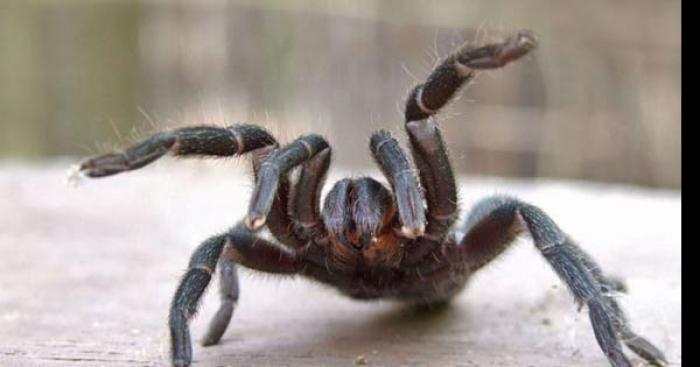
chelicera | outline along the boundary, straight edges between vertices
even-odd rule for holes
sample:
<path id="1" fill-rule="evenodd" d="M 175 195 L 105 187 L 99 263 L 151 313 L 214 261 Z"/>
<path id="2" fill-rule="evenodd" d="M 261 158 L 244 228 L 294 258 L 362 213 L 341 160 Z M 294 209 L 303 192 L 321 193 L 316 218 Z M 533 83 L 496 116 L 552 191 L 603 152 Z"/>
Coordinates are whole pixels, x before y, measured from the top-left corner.
<path id="1" fill-rule="evenodd" d="M 622 350 L 622 343 L 651 364 L 666 364 L 662 352 L 648 341 L 631 330 L 621 309 L 612 294 L 620 285 L 604 275 L 593 259 L 575 243 L 539 208 L 511 197 L 499 196 L 485 198 L 474 207 L 457 235 L 453 228 L 458 215 L 458 197 L 455 179 L 435 115 L 478 70 L 499 68 L 529 53 L 537 44 L 531 32 L 522 31 L 501 42 L 478 46 L 468 44 L 454 51 L 435 68 L 424 83 L 415 87 L 408 96 L 405 111 L 405 127 L 415 168 L 395 138 L 385 131 L 376 132 L 370 139 L 371 154 L 388 180 L 389 187 L 370 177 L 348 178 L 336 182 L 321 205 L 321 191 L 331 161 L 331 147 L 323 137 L 315 134 L 303 136 L 283 146 L 263 128 L 251 125 L 189 127 L 160 133 L 122 152 L 95 157 L 81 164 L 80 172 L 89 177 L 103 177 L 140 168 L 169 153 L 181 157 L 217 156 L 224 157 L 251 153 L 256 185 L 245 218 L 225 233 L 211 237 L 196 249 L 172 300 L 169 316 L 172 365 L 187 366 L 193 361 L 188 321 L 195 314 L 201 297 L 216 270 L 220 273 L 222 302 L 203 340 L 204 345 L 217 344 L 229 324 L 238 298 L 237 265 L 268 273 L 300 275 L 326 284 L 355 299 L 392 299 L 420 305 L 447 303 L 464 287 L 472 275 L 500 254 L 521 234 L 530 234 L 536 248 L 553 268 L 581 306 L 586 306 L 597 342 L 613 367 L 632 366 Z M 259 236 L 258 231 L 268 228 L 276 243 Z M 298 176 L 292 176 L 291 171 L 298 167 Z"/>

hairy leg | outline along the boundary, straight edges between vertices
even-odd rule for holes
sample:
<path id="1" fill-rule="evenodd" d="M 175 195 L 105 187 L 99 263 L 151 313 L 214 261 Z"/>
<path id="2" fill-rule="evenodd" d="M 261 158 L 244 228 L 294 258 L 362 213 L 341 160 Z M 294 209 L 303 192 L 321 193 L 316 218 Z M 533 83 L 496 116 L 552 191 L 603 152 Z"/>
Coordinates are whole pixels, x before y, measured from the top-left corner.
<path id="1" fill-rule="evenodd" d="M 192 360 L 192 350 L 188 322 L 196 313 L 201 296 L 204 292 L 210 280 L 216 264 L 221 253 L 225 242 L 225 236 L 218 236 L 209 239 L 197 248 L 191 258 L 188 268 L 177 289 L 170 306 L 169 321 L 171 344 L 171 359 L 174 367 L 189 366 Z"/>
<path id="2" fill-rule="evenodd" d="M 456 185 L 454 175 L 440 131 L 433 118 L 425 120 L 406 122 L 406 128 L 408 133 L 411 150 L 414 160 L 419 171 L 420 180 L 426 196 L 428 221 L 425 235 L 436 241 L 441 241 L 448 233 L 458 214 L 458 202 Z"/>
<path id="3" fill-rule="evenodd" d="M 257 171 L 257 177 L 256 184 L 245 221 L 246 226 L 253 230 L 257 230 L 265 224 L 280 186 L 280 181 L 285 179 L 292 169 L 309 160 L 322 151 L 328 148 L 328 144 L 323 137 L 316 135 L 307 135 L 299 138 L 287 145 L 270 153 L 270 155 L 261 162 Z"/>
<path id="4" fill-rule="evenodd" d="M 498 68 L 525 55 L 536 46 L 534 38 L 529 32 L 520 32 L 501 43 L 497 43 L 480 46 L 467 45 L 457 50 L 450 55 L 430 74 L 425 83 L 420 84 L 412 90 L 406 102 L 405 117 L 405 127 L 408 134 L 411 151 L 419 173 L 421 185 L 424 189 L 427 206 L 427 224 L 424 235 L 411 244 L 404 259 L 404 265 L 412 266 L 440 247 L 458 216 L 458 202 L 457 191 L 453 172 L 438 124 L 433 115 L 443 108 L 460 88 L 473 78 L 475 70 Z"/>
<path id="5" fill-rule="evenodd" d="M 216 343 L 226 329 L 233 311 L 233 304 L 237 296 L 237 287 L 234 282 L 236 276 L 227 272 L 233 268 L 226 268 L 234 262 L 249 268 L 271 273 L 292 274 L 299 272 L 300 264 L 295 253 L 256 237 L 244 226 L 238 225 L 228 233 L 210 238 L 197 248 L 191 257 L 188 268 L 179 285 L 172 300 L 169 315 L 169 324 L 171 339 L 171 357 L 173 366 L 190 366 L 192 359 L 192 349 L 188 322 L 196 313 L 201 297 L 209 283 L 221 255 L 227 259 L 222 261 L 223 269 L 222 294 L 223 302 L 222 307 L 216 315 L 204 340 L 207 345 Z"/>
<path id="6" fill-rule="evenodd" d="M 277 241 L 293 248 L 300 248 L 307 242 L 294 231 L 294 223 L 290 215 L 290 198 L 293 197 L 289 174 L 282 174 L 279 178 L 276 194 L 274 197 L 272 205 L 266 219 L 267 228 Z M 254 178 L 254 183 L 258 182 L 260 169 L 263 162 L 272 155 L 277 148 L 276 146 L 270 146 L 258 150 L 252 153 L 253 159 L 252 158 Z"/>
<path id="7" fill-rule="evenodd" d="M 426 221 L 424 205 L 420 187 L 415 175 L 403 150 L 396 139 L 389 133 L 385 131 L 380 131 L 372 135 L 370 142 L 370 146 L 373 157 L 389 181 L 394 195 L 399 215 L 399 220 L 402 226 L 401 232 L 405 237 L 413 239 L 424 234 Z"/>
<path id="8" fill-rule="evenodd" d="M 218 343 L 226 329 L 231 319 L 239 297 L 239 289 L 237 273 L 235 265 L 228 257 L 220 257 L 218 266 L 218 270 L 220 278 L 219 290 L 220 300 L 220 305 L 218 310 L 211 321 L 207 332 L 202 341 L 202 346 L 210 346 Z"/>
<path id="9" fill-rule="evenodd" d="M 512 198 L 498 196 L 484 199 L 472 210 L 465 224 L 466 233 L 460 244 L 462 256 L 470 271 L 476 271 L 504 251 L 521 233 L 528 232 L 531 236 L 536 247 L 554 269 L 573 294 L 577 302 L 588 307 L 589 315 L 598 343 L 613 367 L 627 367 L 632 365 L 623 353 L 620 341 L 625 342 L 631 349 L 650 363 L 659 366 L 666 364 L 665 358 L 661 351 L 645 339 L 635 334 L 631 331 L 619 306 L 611 296 L 611 285 L 592 258 L 577 245 L 543 212 L 539 208 Z"/>
<path id="10" fill-rule="evenodd" d="M 458 202 L 456 185 L 453 172 L 439 128 L 431 117 L 426 120 L 406 122 L 406 125 L 412 154 L 419 173 L 420 181 L 425 193 L 427 208 L 427 225 L 424 236 L 418 238 L 409 245 L 403 260 L 403 265 L 410 266 L 415 265 L 428 255 L 439 249 L 450 231 L 458 215 Z"/>
<path id="11" fill-rule="evenodd" d="M 521 31 L 502 42 L 478 46 L 468 44 L 457 50 L 444 59 L 439 66 L 432 71 L 426 82 L 415 87 L 410 93 L 406 103 L 405 114 L 406 121 L 413 121 L 422 120 L 438 112 L 455 94 L 464 84 L 474 76 L 476 70 L 499 68 L 524 56 L 536 47 L 536 41 L 533 35 L 526 31 Z"/>
<path id="12" fill-rule="evenodd" d="M 189 127 L 156 134 L 144 141 L 135 145 L 120 153 L 111 153 L 92 158 L 80 164 L 80 171 L 89 177 L 103 177 L 140 168 L 169 153 L 175 156 L 214 156 L 223 157 L 243 154 L 263 147 L 276 144 L 274 138 L 264 129 L 251 125 L 236 125 L 228 127 L 200 126 L 196 127 Z"/>

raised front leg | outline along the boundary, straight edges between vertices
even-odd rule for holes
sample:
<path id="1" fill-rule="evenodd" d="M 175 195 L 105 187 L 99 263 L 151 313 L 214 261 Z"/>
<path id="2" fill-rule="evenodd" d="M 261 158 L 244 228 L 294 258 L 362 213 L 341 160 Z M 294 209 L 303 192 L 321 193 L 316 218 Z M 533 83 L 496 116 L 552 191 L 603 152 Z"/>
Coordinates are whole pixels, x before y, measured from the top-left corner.
<path id="1" fill-rule="evenodd" d="M 270 155 L 261 162 L 257 171 L 257 175 L 256 184 L 245 221 L 246 225 L 253 230 L 260 229 L 266 222 L 279 188 L 281 179 L 282 181 L 292 169 L 309 160 L 322 151 L 328 148 L 328 144 L 323 137 L 316 135 L 307 135 L 299 138 L 287 145 L 270 153 Z"/>
<path id="2" fill-rule="evenodd" d="M 457 50 L 450 55 L 430 74 L 425 83 L 417 85 L 411 92 L 406 102 L 405 117 L 407 131 L 411 150 L 425 195 L 427 207 L 427 223 L 424 235 L 411 244 L 404 260 L 405 265 L 412 266 L 439 248 L 450 231 L 458 215 L 458 201 L 456 185 L 451 165 L 438 123 L 433 115 L 439 112 L 462 86 L 472 79 L 475 70 L 501 67 L 525 55 L 535 47 L 535 39 L 529 32 L 523 31 L 502 42 L 480 46 L 467 45 Z"/>
<path id="3" fill-rule="evenodd" d="M 520 58 L 535 48 L 537 43 L 533 35 L 527 31 L 521 31 L 502 42 L 478 46 L 467 44 L 450 55 L 436 68 L 432 72 L 426 82 L 417 86 L 411 91 L 407 100 L 405 111 L 406 121 L 422 120 L 438 112 L 455 94 L 464 84 L 474 76 L 476 70 L 500 68 L 511 62 Z"/>
<path id="4" fill-rule="evenodd" d="M 389 181 L 394 195 L 401 225 L 401 233 L 408 238 L 415 238 L 424 234 L 426 221 L 424 204 L 421 189 L 411 166 L 403 150 L 396 139 L 389 133 L 385 131 L 380 131 L 372 135 L 370 142 L 371 151 L 374 158 Z"/>
<path id="5" fill-rule="evenodd" d="M 599 345 L 613 367 L 631 367 L 630 362 L 623 353 L 620 341 L 626 343 L 628 347 L 648 362 L 656 366 L 662 366 L 667 363 L 663 353 L 647 340 L 633 332 L 628 325 L 624 314 L 611 293 L 615 284 L 605 277 L 593 259 L 578 246 L 540 209 L 512 198 L 496 196 L 483 200 L 472 210 L 465 225 L 466 234 L 461 241 L 462 260 L 466 263 L 471 272 L 478 270 L 500 254 L 522 233 L 529 232 L 536 247 L 554 269 L 573 294 L 579 305 L 587 305 L 592 326 Z"/>
<path id="6" fill-rule="evenodd" d="M 218 310 L 211 321 L 207 332 L 202 341 L 202 346 L 210 346 L 218 343 L 226 329 L 233 315 L 234 310 L 237 304 L 239 296 L 239 288 L 237 272 L 235 263 L 227 257 L 224 256 L 219 258 L 218 270 L 220 278 L 219 288 L 220 300 L 220 305 Z"/>
<path id="7" fill-rule="evenodd" d="M 171 355 L 172 365 L 176 367 L 189 366 L 192 360 L 192 349 L 188 324 L 189 319 L 195 315 L 202 295 L 209 283 L 219 257 L 226 241 L 225 236 L 217 236 L 206 241 L 196 249 L 190 260 L 189 266 L 178 287 L 171 303 L 169 317 L 169 322 L 171 346 Z"/>

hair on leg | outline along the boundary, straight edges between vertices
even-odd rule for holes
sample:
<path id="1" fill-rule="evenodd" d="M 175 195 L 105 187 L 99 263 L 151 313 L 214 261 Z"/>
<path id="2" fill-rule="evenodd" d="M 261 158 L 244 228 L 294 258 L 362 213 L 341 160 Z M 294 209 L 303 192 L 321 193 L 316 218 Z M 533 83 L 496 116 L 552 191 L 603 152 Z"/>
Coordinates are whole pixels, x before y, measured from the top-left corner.
<path id="1" fill-rule="evenodd" d="M 419 172 L 420 180 L 426 196 L 428 221 L 426 229 L 426 236 L 431 236 L 438 240 L 443 239 L 448 233 L 458 214 L 457 191 L 454 175 L 440 131 L 433 118 L 422 121 L 413 121 L 406 124 L 412 154 Z"/>
<path id="2" fill-rule="evenodd" d="M 622 311 L 610 294 L 610 287 L 596 262 L 577 245 L 539 208 L 512 198 L 498 196 L 488 198 L 477 204 L 468 217 L 465 226 L 466 233 L 460 244 L 464 260 L 471 271 L 476 271 L 501 253 L 523 232 L 529 232 L 536 247 L 567 286 L 579 304 L 588 306 L 590 320 L 597 340 L 600 347 L 614 367 L 632 366 L 622 350 L 620 341 L 624 342 L 636 353 L 650 363 L 659 366 L 665 364 L 666 360 L 660 350 L 644 339 L 631 332 Z"/>
<path id="3" fill-rule="evenodd" d="M 226 236 L 217 236 L 209 239 L 197 248 L 191 257 L 188 268 L 177 289 L 171 303 L 169 317 L 169 323 L 171 342 L 171 358 L 173 366 L 190 366 L 192 359 L 192 350 L 190 333 L 188 323 L 189 319 L 196 314 L 200 299 L 210 281 L 211 277 L 226 240 Z"/>
<path id="4" fill-rule="evenodd" d="M 418 262 L 441 246 L 458 216 L 458 199 L 454 175 L 438 125 L 432 116 L 445 106 L 461 87 L 474 77 L 474 70 L 498 68 L 525 55 L 535 47 L 536 43 L 533 35 L 526 31 L 522 31 L 501 42 L 480 46 L 466 45 L 454 51 L 433 70 L 425 82 L 414 87 L 410 93 L 406 102 L 405 113 L 406 128 L 414 161 L 418 169 L 421 185 L 424 190 L 427 207 L 427 213 L 425 234 L 412 243 L 407 250 L 404 260 L 404 265 L 411 266 Z"/>
<path id="5" fill-rule="evenodd" d="M 204 341 L 206 345 L 215 344 L 220 338 L 229 322 L 238 293 L 233 263 L 252 269 L 270 273 L 283 274 L 294 274 L 299 271 L 301 262 L 294 252 L 257 237 L 240 223 L 226 234 L 213 237 L 207 240 L 195 250 L 190 260 L 188 269 L 180 282 L 171 303 L 169 317 L 169 324 L 171 339 L 171 358 L 174 366 L 190 366 L 192 359 L 192 349 L 188 322 L 196 313 L 201 297 L 209 283 L 216 266 L 222 256 L 226 259 L 222 261 L 222 306 L 214 318 Z"/>
<path id="6" fill-rule="evenodd" d="M 370 142 L 371 153 L 389 182 L 393 191 L 399 215 L 399 220 L 402 226 L 401 233 L 408 238 L 415 238 L 424 234 L 426 220 L 422 194 L 420 186 L 405 154 L 398 141 L 385 131 L 380 131 L 372 135 Z"/>
<path id="7" fill-rule="evenodd" d="M 316 135 L 307 135 L 299 138 L 290 144 L 274 151 L 261 163 L 257 171 L 257 178 L 255 187 L 245 220 L 245 224 L 251 229 L 256 230 L 262 227 L 265 223 L 268 215 L 272 206 L 280 184 L 280 180 L 286 177 L 290 170 L 310 159 L 329 146 L 323 137 Z"/>
<path id="8" fill-rule="evenodd" d="M 239 289 L 237 273 L 235 265 L 229 258 L 222 256 L 219 260 L 218 270 L 220 278 L 219 289 L 220 301 L 220 305 L 218 310 L 211 320 L 208 330 L 202 340 L 202 346 L 208 346 L 217 344 L 223 335 L 230 322 L 239 297 Z"/>
<path id="9" fill-rule="evenodd" d="M 527 31 L 521 31 L 502 42 L 494 43 L 481 46 L 476 46 L 467 44 L 446 57 L 430 74 L 426 82 L 415 87 L 409 94 L 405 110 L 406 121 L 422 120 L 438 112 L 455 94 L 466 82 L 473 78 L 475 70 L 500 68 L 524 56 L 536 47 L 536 41 L 534 35 Z"/>
<path id="10" fill-rule="evenodd" d="M 276 145 L 274 138 L 266 131 L 259 127 L 251 125 L 235 125 L 228 127 L 200 126 L 183 128 L 171 131 L 158 133 L 144 141 L 133 146 L 120 153 L 111 153 L 92 158 L 82 163 L 79 168 L 81 173 L 93 178 L 112 175 L 140 168 L 169 153 L 175 156 L 213 156 L 222 157 L 243 154 L 270 145 Z"/>

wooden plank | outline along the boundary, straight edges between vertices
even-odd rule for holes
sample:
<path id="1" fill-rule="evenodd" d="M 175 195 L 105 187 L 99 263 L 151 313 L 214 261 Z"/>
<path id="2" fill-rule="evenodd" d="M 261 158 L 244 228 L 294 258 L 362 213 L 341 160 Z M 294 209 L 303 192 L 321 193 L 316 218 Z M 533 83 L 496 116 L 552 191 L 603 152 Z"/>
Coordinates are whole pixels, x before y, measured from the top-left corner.
<path id="1" fill-rule="evenodd" d="M 153 366 L 167 364 L 166 315 L 171 295 L 196 243 L 223 229 L 242 216 L 251 186 L 244 170 L 219 163 L 168 162 L 122 176 L 90 182 L 75 189 L 63 183 L 67 162 L 32 167 L 4 164 L 0 172 L 0 258 L 0 366 Z M 194 348 L 196 366 L 347 366 L 365 363 L 369 366 L 609 366 L 596 344 L 585 313 L 578 314 L 567 292 L 527 240 L 480 274 L 450 308 L 430 313 L 418 313 L 403 306 L 386 302 L 365 303 L 345 299 L 333 291 L 301 279 L 279 278 L 246 271 L 242 279 L 242 298 L 233 321 L 220 346 Z M 644 190 L 630 187 L 551 182 L 530 183 L 471 177 L 462 184 L 463 207 L 470 207 L 477 199 L 496 191 L 513 193 L 544 208 L 611 273 L 625 277 L 632 292 L 621 299 L 637 330 L 662 346 L 675 366 L 681 363 L 680 192 Z M 193 339 L 199 340 L 219 301 L 212 291 L 206 297 L 199 317 L 192 323 Z"/>

